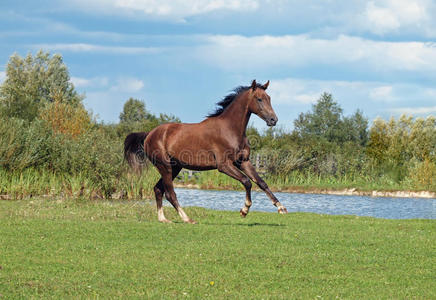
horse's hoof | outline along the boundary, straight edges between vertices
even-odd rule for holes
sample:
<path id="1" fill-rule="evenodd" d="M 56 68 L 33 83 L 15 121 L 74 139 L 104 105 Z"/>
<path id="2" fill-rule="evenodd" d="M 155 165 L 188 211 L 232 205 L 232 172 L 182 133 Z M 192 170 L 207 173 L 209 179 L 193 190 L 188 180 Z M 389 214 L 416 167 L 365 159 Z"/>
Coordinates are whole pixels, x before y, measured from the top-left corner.
<path id="1" fill-rule="evenodd" d="M 169 224 L 173 222 L 167 219 L 163 219 L 158 221 L 162 223 L 166 223 Z"/>
<path id="2" fill-rule="evenodd" d="M 240 212 L 240 216 L 243 218 L 245 218 L 247 216 L 247 212 L 244 212 L 241 208 Z"/>
<path id="3" fill-rule="evenodd" d="M 191 219 L 188 220 L 186 220 L 185 223 L 193 224 L 197 224 L 198 223 Z"/>
<path id="4" fill-rule="evenodd" d="M 288 213 L 286 208 L 282 206 L 282 207 L 279 208 L 278 211 L 279 214 L 287 214 Z"/>

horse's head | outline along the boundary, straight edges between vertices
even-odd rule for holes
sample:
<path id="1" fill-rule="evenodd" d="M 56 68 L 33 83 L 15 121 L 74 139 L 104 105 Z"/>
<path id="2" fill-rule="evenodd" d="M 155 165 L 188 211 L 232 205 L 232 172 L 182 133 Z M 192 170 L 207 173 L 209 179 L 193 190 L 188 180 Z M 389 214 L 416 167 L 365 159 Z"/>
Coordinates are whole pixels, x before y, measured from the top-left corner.
<path id="1" fill-rule="evenodd" d="M 268 89 L 269 81 L 268 81 L 263 85 L 257 84 L 255 79 L 253 80 L 249 92 L 249 108 L 250 112 L 255 114 L 265 121 L 268 126 L 275 126 L 278 120 L 278 119 L 271 105 L 271 100 L 270 96 L 266 92 L 267 87 Z"/>

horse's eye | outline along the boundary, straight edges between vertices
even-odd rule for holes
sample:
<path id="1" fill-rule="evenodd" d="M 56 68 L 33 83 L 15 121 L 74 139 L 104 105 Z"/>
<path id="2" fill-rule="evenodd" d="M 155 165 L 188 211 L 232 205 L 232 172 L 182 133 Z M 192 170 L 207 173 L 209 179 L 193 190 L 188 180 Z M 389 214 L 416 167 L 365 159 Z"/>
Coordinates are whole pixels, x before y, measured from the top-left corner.
<path id="1" fill-rule="evenodd" d="M 262 99 L 260 98 L 256 99 L 259 101 L 257 102 L 262 102 Z"/>

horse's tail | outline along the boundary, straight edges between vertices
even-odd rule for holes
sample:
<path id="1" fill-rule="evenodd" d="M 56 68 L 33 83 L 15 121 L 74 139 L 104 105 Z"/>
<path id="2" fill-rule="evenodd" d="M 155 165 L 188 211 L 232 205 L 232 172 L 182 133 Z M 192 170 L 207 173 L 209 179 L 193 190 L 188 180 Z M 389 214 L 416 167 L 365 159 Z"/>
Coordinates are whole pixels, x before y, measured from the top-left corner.
<path id="1" fill-rule="evenodd" d="M 133 132 L 126 136 L 124 143 L 124 158 L 133 169 L 137 171 L 140 171 L 145 159 L 144 146 L 144 142 L 149 132 Z"/>

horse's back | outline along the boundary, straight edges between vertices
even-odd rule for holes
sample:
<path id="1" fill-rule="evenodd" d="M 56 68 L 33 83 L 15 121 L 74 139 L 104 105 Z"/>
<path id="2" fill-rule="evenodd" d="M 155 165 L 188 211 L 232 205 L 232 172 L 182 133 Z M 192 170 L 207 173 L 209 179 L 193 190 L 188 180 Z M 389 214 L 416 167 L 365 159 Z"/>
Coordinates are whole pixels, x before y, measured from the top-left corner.
<path id="1" fill-rule="evenodd" d="M 158 126 L 149 133 L 145 141 L 147 156 L 153 155 L 154 157 L 158 156 L 163 158 L 168 156 L 177 161 L 184 167 L 202 170 L 215 168 L 216 164 L 213 153 L 215 152 L 210 132 L 214 130 L 206 123 L 169 123 Z"/>

